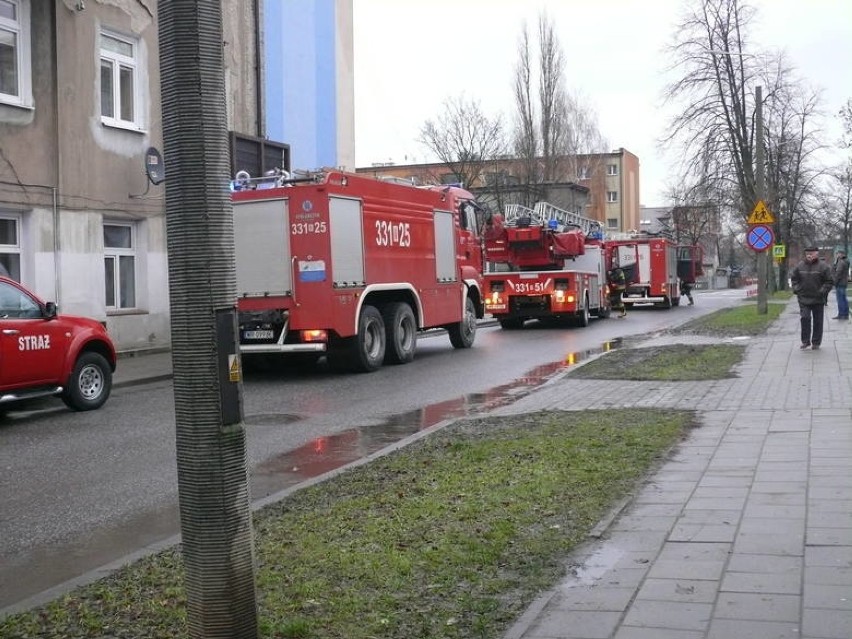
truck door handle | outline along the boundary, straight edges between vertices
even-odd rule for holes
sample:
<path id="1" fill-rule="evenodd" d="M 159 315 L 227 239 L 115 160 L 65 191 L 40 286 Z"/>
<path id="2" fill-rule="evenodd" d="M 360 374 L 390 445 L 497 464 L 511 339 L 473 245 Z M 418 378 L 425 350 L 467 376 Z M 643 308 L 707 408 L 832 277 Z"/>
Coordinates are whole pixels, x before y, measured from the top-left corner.
<path id="1" fill-rule="evenodd" d="M 20 333 L 20 331 L 15 329 L 3 329 L 3 334 L 8 335 L 16 335 Z"/>

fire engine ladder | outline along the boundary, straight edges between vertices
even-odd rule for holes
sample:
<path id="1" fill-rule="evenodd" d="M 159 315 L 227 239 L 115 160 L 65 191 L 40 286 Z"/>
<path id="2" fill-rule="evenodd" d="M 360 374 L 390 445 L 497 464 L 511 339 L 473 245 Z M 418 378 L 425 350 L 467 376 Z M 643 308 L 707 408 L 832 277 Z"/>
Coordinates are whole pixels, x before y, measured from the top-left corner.
<path id="1" fill-rule="evenodd" d="M 504 224 L 509 225 L 517 225 L 518 220 L 524 218 L 529 219 L 531 225 L 542 225 L 544 222 L 534 210 L 519 204 L 508 204 L 505 208 Z"/>
<path id="2" fill-rule="evenodd" d="M 559 224 L 564 226 L 571 225 L 578 227 L 587 235 L 596 230 L 600 230 L 600 222 L 559 208 L 547 202 L 538 202 L 535 206 L 536 217 L 542 220 L 545 225 L 550 220 L 556 220 Z"/>

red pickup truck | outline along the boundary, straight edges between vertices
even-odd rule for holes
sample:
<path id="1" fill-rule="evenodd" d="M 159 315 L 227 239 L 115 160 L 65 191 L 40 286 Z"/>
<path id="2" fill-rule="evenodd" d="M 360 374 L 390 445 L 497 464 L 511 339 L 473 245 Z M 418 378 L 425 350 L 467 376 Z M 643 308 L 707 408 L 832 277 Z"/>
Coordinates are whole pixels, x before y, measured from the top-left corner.
<path id="1" fill-rule="evenodd" d="M 56 303 L 43 301 L 12 279 L 0 276 L 0 414 L 15 402 L 45 396 L 60 396 L 67 406 L 78 411 L 92 410 L 101 407 L 109 396 L 116 363 L 115 347 L 104 326 L 94 319 L 57 314 Z"/>

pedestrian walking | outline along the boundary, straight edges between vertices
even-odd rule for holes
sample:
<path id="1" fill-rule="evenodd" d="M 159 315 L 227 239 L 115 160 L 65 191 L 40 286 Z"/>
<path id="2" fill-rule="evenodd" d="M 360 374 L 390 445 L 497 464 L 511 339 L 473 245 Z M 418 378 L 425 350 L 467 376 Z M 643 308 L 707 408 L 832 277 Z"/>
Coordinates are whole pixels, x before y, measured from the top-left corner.
<path id="1" fill-rule="evenodd" d="M 833 270 L 833 279 L 837 305 L 837 315 L 831 319 L 844 320 L 849 320 L 849 308 L 847 294 L 847 287 L 849 279 L 850 265 L 844 249 L 837 252 Z"/>
<path id="2" fill-rule="evenodd" d="M 615 268 L 610 271 L 608 275 L 609 295 L 612 309 L 620 311 L 619 317 L 623 319 L 626 315 L 626 307 L 623 300 L 622 295 L 626 288 L 626 277 L 624 271 L 620 268 Z"/>
<path id="3" fill-rule="evenodd" d="M 827 303 L 827 296 L 834 285 L 831 269 L 826 263 L 820 261 L 818 248 L 812 246 L 805 249 L 804 258 L 792 271 L 790 276 L 793 292 L 797 296 L 800 310 L 801 338 L 801 349 L 811 348 L 815 350 L 819 349 L 822 340 L 824 316 L 824 310 Z"/>

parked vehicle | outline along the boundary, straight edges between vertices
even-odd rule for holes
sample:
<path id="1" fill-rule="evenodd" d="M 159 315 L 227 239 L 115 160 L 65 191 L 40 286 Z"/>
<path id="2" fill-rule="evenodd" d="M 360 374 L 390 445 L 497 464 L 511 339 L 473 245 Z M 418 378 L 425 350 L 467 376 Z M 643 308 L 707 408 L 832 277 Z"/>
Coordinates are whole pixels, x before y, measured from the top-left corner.
<path id="1" fill-rule="evenodd" d="M 532 209 L 517 205 L 510 205 L 503 216 L 494 216 L 485 235 L 487 271 L 485 275 L 486 311 L 492 314 L 504 329 L 520 329 L 529 318 L 546 321 L 568 320 L 579 326 L 588 326 L 591 317 L 607 318 L 611 311 L 606 274 L 619 257 L 606 249 L 598 222 L 558 208 L 545 202 L 540 202 Z M 620 260 L 627 266 L 629 252 L 622 249 Z"/>
<path id="2" fill-rule="evenodd" d="M 467 349 L 474 343 L 477 318 L 483 317 L 481 244 L 478 232 L 483 215 L 471 192 L 455 186 L 420 187 L 337 171 L 325 171 L 298 177 L 282 172 L 271 178 L 253 179 L 242 173 L 234 183 L 233 201 L 240 351 L 245 360 L 257 355 L 280 355 L 312 361 L 325 354 L 334 367 L 364 372 L 374 371 L 384 364 L 404 364 L 413 360 L 419 330 L 445 328 L 454 348 Z"/>
<path id="3" fill-rule="evenodd" d="M 116 352 L 112 341 L 103 325 L 94 319 L 58 314 L 56 305 L 52 302 L 45 302 L 16 281 L 6 277 L 0 277 L 0 412 L 17 402 L 44 396 L 58 396 L 72 409 L 82 411 L 96 409 L 103 405 L 109 397 L 112 385 L 112 375 L 116 368 Z"/>
<path id="4" fill-rule="evenodd" d="M 699 246 L 677 244 L 674 240 L 666 236 L 641 233 L 621 235 L 607 239 L 607 245 L 614 250 L 621 246 L 635 247 L 637 254 L 637 268 L 628 274 L 626 291 L 622 294 L 625 305 L 648 304 L 663 308 L 669 308 L 680 304 L 681 292 L 681 282 L 694 285 L 696 278 L 702 274 L 703 253 Z"/>

